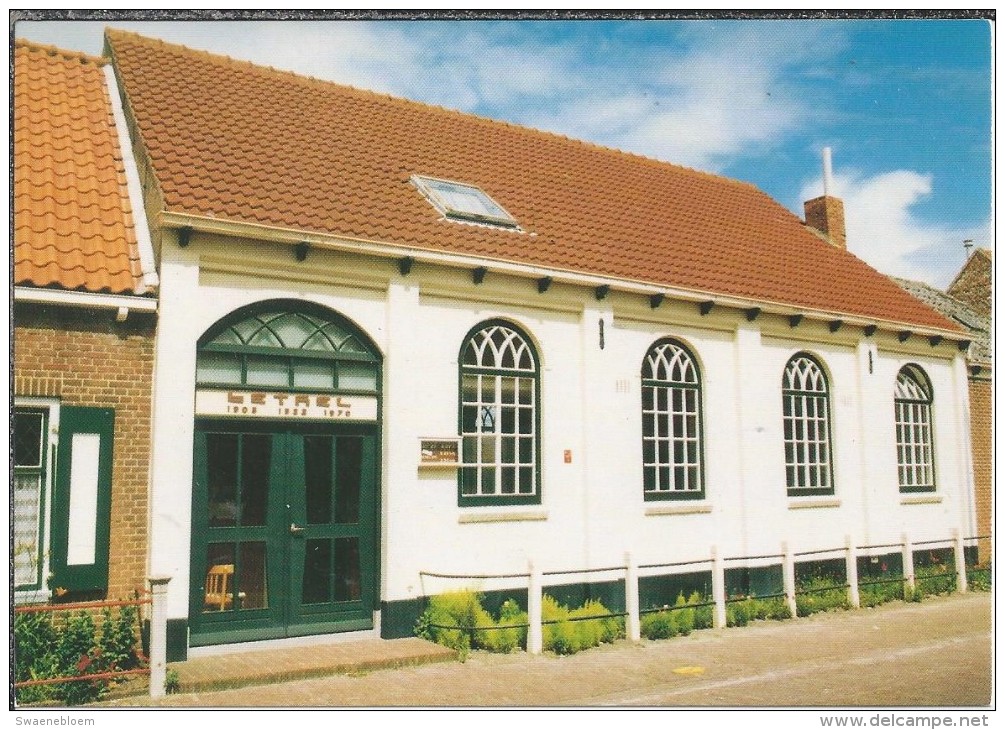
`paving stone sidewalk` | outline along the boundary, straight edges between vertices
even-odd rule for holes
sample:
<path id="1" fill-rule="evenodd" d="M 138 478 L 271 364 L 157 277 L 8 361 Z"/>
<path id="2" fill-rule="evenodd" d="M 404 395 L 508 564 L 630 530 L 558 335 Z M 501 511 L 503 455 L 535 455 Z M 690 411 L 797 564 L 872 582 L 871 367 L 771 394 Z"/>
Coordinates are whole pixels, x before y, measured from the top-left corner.
<path id="1" fill-rule="evenodd" d="M 144 696 L 120 698 L 102 706 L 213 707 L 499 707 L 590 706 L 797 707 L 884 706 L 987 707 L 993 702 L 991 677 L 992 647 L 991 620 L 993 596 L 975 593 L 928 599 L 920 604 L 895 603 L 876 608 L 825 614 L 781 622 L 760 622 L 745 628 L 700 631 L 668 641 L 621 642 L 571 656 L 473 653 L 464 663 L 453 661 L 370 671 L 360 668 L 338 676 L 278 682 L 221 691 L 200 691 L 168 696 L 156 701 Z M 220 663 L 225 657 L 206 657 Z"/>

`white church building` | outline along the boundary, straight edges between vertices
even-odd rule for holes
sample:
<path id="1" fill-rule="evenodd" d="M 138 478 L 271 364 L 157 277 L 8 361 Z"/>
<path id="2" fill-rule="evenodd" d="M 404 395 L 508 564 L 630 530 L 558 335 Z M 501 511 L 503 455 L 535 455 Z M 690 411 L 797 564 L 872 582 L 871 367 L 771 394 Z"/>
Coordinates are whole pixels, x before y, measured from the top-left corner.
<path id="1" fill-rule="evenodd" d="M 723 556 L 777 553 L 781 540 L 798 550 L 898 542 L 905 533 L 918 542 L 974 533 L 966 368 L 967 333 L 845 250 L 842 203 L 829 195 L 807 203 L 805 222 L 749 184 L 538 131 L 277 71 L 126 33 L 109 30 L 106 37 L 142 182 L 161 284 L 154 368 L 149 573 L 169 576 L 169 638 L 174 659 L 211 645 L 358 631 L 386 637 L 408 636 L 431 584 L 424 575 L 493 576 L 525 573 L 530 561 L 542 571 L 581 571 L 624 563 L 626 552 L 642 566 L 706 558 L 713 544 Z M 585 573 L 575 579 L 585 592 L 605 575 Z"/>

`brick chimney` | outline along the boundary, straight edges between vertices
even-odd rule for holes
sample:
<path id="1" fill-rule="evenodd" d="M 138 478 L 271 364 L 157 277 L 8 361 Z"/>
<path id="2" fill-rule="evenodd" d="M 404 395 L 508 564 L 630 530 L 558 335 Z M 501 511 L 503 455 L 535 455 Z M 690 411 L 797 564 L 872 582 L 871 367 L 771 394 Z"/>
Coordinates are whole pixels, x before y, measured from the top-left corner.
<path id="1" fill-rule="evenodd" d="M 804 202 L 805 221 L 807 225 L 820 233 L 832 244 L 842 249 L 847 249 L 843 201 L 830 195 L 833 185 L 831 166 L 831 149 L 827 146 L 823 151 L 824 195 Z"/>

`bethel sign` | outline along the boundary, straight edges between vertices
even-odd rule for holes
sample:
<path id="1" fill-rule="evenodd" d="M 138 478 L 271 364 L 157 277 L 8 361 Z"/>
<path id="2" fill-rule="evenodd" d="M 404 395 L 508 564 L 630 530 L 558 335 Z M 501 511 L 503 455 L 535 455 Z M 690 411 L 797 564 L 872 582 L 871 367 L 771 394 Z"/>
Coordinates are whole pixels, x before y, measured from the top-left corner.
<path id="1" fill-rule="evenodd" d="M 195 415 L 203 416 L 306 420 L 332 420 L 375 421 L 377 417 L 377 400 L 375 396 L 352 396 L 324 394 L 251 391 L 230 391 L 201 389 L 196 391 Z"/>

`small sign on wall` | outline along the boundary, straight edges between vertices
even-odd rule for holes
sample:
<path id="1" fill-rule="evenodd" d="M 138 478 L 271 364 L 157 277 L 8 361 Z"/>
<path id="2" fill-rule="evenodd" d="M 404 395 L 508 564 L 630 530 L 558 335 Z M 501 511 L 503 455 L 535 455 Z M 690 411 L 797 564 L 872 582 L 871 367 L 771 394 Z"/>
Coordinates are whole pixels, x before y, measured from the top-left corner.
<path id="1" fill-rule="evenodd" d="M 420 454 L 419 465 L 425 467 L 435 466 L 440 467 L 457 467 L 460 463 L 460 439 L 456 437 L 443 437 L 439 438 L 420 438 Z"/>

